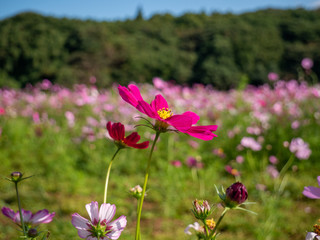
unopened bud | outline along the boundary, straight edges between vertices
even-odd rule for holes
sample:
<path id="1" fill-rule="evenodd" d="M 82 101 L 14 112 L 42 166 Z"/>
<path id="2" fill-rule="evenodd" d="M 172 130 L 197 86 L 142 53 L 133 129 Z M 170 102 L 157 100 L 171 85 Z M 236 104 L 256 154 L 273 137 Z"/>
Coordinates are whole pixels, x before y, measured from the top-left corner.
<path id="1" fill-rule="evenodd" d="M 34 238 L 38 236 L 38 231 L 34 228 L 30 228 L 32 229 L 29 229 L 28 233 L 28 237 Z"/>
<path id="2" fill-rule="evenodd" d="M 11 175 L 11 180 L 14 182 L 19 182 L 21 179 L 23 175 L 21 172 L 12 172 Z"/>
<path id="3" fill-rule="evenodd" d="M 246 188 L 242 183 L 238 182 L 236 182 L 226 189 L 226 199 L 230 204 L 230 202 L 235 203 L 238 205 L 241 204 L 246 201 L 248 197 L 248 193 Z"/>
<path id="4" fill-rule="evenodd" d="M 194 215 L 197 219 L 204 220 L 211 214 L 211 208 L 207 201 L 205 200 L 195 200 L 193 203 L 193 210 Z"/>
<path id="5" fill-rule="evenodd" d="M 140 199 L 141 198 L 143 189 L 142 189 L 140 185 L 138 185 L 130 189 L 130 191 L 131 195 L 137 199 Z"/>

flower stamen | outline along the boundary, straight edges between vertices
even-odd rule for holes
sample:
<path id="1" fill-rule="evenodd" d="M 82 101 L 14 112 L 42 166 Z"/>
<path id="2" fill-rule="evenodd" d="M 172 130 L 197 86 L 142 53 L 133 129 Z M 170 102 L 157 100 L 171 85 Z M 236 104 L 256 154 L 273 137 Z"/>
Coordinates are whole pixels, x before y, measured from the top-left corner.
<path id="1" fill-rule="evenodd" d="M 215 228 L 216 224 L 216 222 L 212 219 L 207 219 L 206 222 L 207 226 L 212 230 Z"/>
<path id="2" fill-rule="evenodd" d="M 320 235 L 320 225 L 316 224 L 313 226 L 314 231 L 313 229 L 314 234 L 315 232 L 319 237 Z M 320 223 L 320 220 L 319 221 Z"/>
<path id="3" fill-rule="evenodd" d="M 157 111 L 157 112 L 160 118 L 165 120 L 166 119 L 172 116 L 173 114 L 171 110 L 167 108 L 163 108 Z"/>

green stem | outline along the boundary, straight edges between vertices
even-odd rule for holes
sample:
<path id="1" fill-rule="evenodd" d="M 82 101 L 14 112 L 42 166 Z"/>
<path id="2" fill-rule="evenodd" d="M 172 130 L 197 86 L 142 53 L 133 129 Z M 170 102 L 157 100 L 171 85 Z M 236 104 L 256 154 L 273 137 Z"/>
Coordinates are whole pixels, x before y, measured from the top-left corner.
<path id="1" fill-rule="evenodd" d="M 222 220 L 226 213 L 229 209 L 230 208 L 225 208 L 225 209 L 222 213 L 219 219 L 218 218 L 218 222 L 217 222 L 215 227 L 211 232 L 208 238 L 208 240 L 212 240 L 211 239 L 215 233 Z"/>
<path id="2" fill-rule="evenodd" d="M 137 201 L 137 214 L 139 212 L 140 206 L 140 201 Z M 141 233 L 139 230 L 139 234 L 138 239 L 141 239 Z"/>
<path id="3" fill-rule="evenodd" d="M 136 234 L 135 239 L 138 240 L 140 239 L 140 222 L 142 210 L 143 203 L 146 189 L 148 179 L 151 165 L 151 160 L 155 145 L 159 137 L 160 133 L 161 132 L 156 132 L 156 135 L 151 148 L 149 155 L 145 177 L 142 194 L 139 204 L 138 208 L 137 221 L 136 230 Z"/>
<path id="4" fill-rule="evenodd" d="M 206 236 L 207 238 L 209 236 L 209 232 L 208 227 L 206 223 L 206 220 L 202 220 L 205 228 Z"/>
<path id="5" fill-rule="evenodd" d="M 282 177 L 292 164 L 294 160 L 294 154 L 292 154 L 289 159 L 281 170 L 279 176 Z"/>
<path id="6" fill-rule="evenodd" d="M 106 178 L 105 184 L 104 199 L 104 203 L 106 203 L 107 197 L 108 182 L 109 180 L 110 172 L 113 161 L 115 157 L 120 150 L 122 148 L 118 148 L 114 155 L 113 156 L 109 164 L 107 173 Z"/>
<path id="7" fill-rule="evenodd" d="M 294 154 L 292 154 L 286 163 L 281 170 L 279 174 L 279 176 L 274 185 L 274 190 L 277 191 L 277 194 L 281 195 L 281 190 L 282 186 L 284 188 L 286 182 L 284 181 L 286 176 L 286 173 L 289 168 L 292 164 L 295 158 Z"/>
<path id="8" fill-rule="evenodd" d="M 24 236 L 27 237 L 27 235 L 23 219 L 21 204 L 21 203 L 18 190 L 18 184 L 19 183 L 15 182 L 16 196 L 17 194 L 18 205 L 20 217 L 21 225 L 23 232 Z"/>

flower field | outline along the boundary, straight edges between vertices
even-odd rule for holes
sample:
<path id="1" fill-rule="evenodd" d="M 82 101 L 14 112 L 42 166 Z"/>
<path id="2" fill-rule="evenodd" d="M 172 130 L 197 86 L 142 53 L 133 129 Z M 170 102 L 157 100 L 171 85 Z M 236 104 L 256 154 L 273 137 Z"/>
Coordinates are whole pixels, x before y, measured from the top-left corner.
<path id="1" fill-rule="evenodd" d="M 221 222 L 218 239 L 255 239 L 259 240 L 278 239 L 303 239 L 320 217 L 320 201 L 305 197 L 302 193 L 305 186 L 317 186 L 316 179 L 320 172 L 320 85 L 309 86 L 306 82 L 294 80 L 286 81 L 274 79 L 270 84 L 257 87 L 249 86 L 244 90 L 218 91 L 208 86 L 198 84 L 191 87 L 177 85 L 155 77 L 152 84 L 138 84 L 139 88 L 146 101 L 150 102 L 157 93 L 164 96 L 172 110 L 160 112 L 165 117 L 190 111 L 200 116 L 199 125 L 218 125 L 212 140 L 199 139 L 197 133 L 184 131 L 170 122 L 179 131 L 162 133 L 154 151 L 141 221 L 142 239 L 197 239 L 191 230 L 192 236 L 183 232 L 187 226 L 197 221 L 192 214 L 192 202 L 196 199 L 205 199 L 215 206 L 213 217 L 216 222 L 223 209 L 215 187 L 228 186 L 240 180 L 248 189 L 248 200 L 256 203 L 247 207 L 258 214 L 253 215 L 240 211 L 233 211 Z M 127 132 L 138 131 L 142 142 L 154 140 L 155 136 L 145 125 L 144 115 L 120 97 L 117 83 L 111 89 L 97 89 L 93 77 L 88 85 L 76 85 L 71 89 L 56 85 L 47 80 L 35 86 L 27 86 L 24 90 L 0 89 L 0 174 L 3 178 L 0 182 L 0 206 L 18 210 L 14 186 L 4 179 L 17 170 L 28 176 L 34 175 L 22 183 L 20 189 L 22 207 L 34 212 L 44 208 L 56 213 L 52 222 L 38 228 L 51 231 L 51 239 L 78 239 L 77 232 L 71 222 L 71 215 L 76 212 L 87 219 L 87 213 L 84 206 L 93 201 L 102 202 L 102 198 L 108 165 L 117 148 L 113 143 L 116 133 L 109 135 L 106 126 L 109 121 L 124 123 Z M 127 225 L 119 239 L 134 239 L 136 220 L 137 201 L 129 192 L 134 186 L 143 184 L 149 149 L 130 149 L 121 151 L 113 163 L 109 181 L 108 202 L 117 206 L 116 217 L 126 215 Z M 0 240 L 17 239 L 17 226 L 0 214 Z M 137 147 L 136 141 L 124 144 Z"/>

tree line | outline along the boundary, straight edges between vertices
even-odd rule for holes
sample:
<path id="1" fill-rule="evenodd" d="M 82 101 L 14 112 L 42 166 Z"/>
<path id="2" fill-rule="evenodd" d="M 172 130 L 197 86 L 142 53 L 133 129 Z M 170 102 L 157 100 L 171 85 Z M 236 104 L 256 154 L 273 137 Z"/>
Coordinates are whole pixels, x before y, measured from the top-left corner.
<path id="1" fill-rule="evenodd" d="M 201 13 L 195 14 L 189 13 L 176 17 L 169 14 L 157 14 L 145 20 L 140 12 L 135 19 L 121 21 L 99 22 L 95 21 L 48 17 L 31 12 L 23 13 L 0 21 L 0 87 L 24 87 L 29 83 L 34 84 L 45 79 L 67 86 L 77 83 L 88 83 L 91 77 L 96 77 L 98 87 L 106 87 L 115 82 L 126 84 L 130 82 L 149 82 L 156 76 L 182 84 L 190 84 L 197 83 L 210 84 L 219 89 L 237 88 L 242 82 L 258 85 L 265 83 L 269 72 L 276 72 L 284 79 L 295 78 L 302 59 L 308 57 L 314 60 L 314 72 L 320 77 L 320 10 L 309 10 L 301 9 L 287 10 L 267 9 L 238 15 L 214 13 L 210 14 Z"/>

